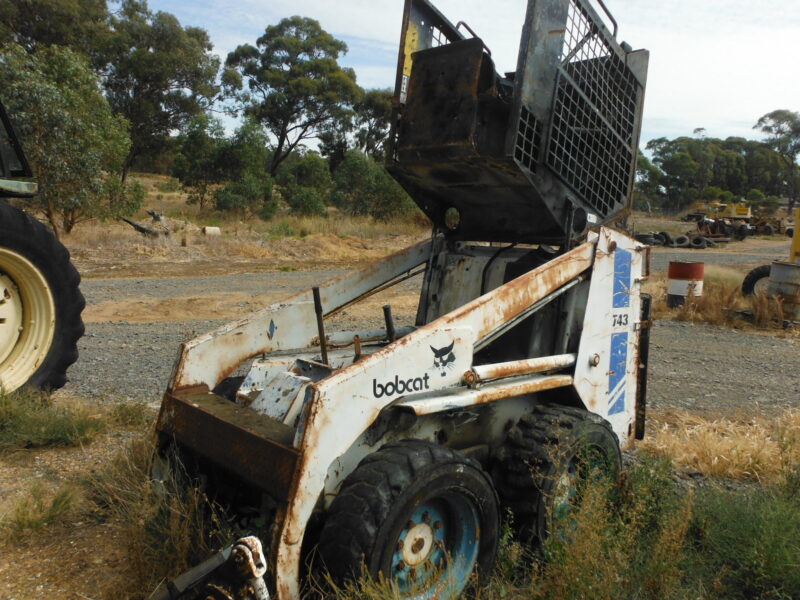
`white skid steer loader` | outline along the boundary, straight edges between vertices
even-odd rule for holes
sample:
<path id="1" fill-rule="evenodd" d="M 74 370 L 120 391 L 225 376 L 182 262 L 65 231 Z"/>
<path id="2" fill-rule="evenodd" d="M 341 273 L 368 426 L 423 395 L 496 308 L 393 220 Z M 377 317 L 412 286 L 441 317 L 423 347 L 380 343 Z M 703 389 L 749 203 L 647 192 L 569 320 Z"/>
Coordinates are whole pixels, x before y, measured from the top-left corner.
<path id="1" fill-rule="evenodd" d="M 397 97 L 388 169 L 435 224 L 431 239 L 183 344 L 156 425 L 162 454 L 174 447 L 210 489 L 230 503 L 257 506 L 271 524 L 265 552 L 267 592 L 285 600 L 302 598 L 309 556 L 340 582 L 363 572 L 393 579 L 402 598 L 457 598 L 474 574 L 484 579 L 494 566 L 503 509 L 511 509 L 520 537 L 543 540 L 556 517 L 569 507 L 591 469 L 615 476 L 621 467 L 620 452 L 644 432 L 649 300 L 640 290 L 648 272 L 649 248 L 603 224 L 628 207 L 635 169 L 648 55 L 617 42 L 614 18 L 601 16 L 587 0 L 530 0 L 517 72 L 499 76 L 481 39 L 465 36 L 426 0 L 407 0 L 399 55 Z M 389 307 L 384 307 L 385 329 L 374 331 L 326 331 L 324 319 L 358 301 L 420 273 L 422 283 L 415 323 L 395 324 Z M 210 569 L 195 571 L 194 584 L 209 575 Z"/>

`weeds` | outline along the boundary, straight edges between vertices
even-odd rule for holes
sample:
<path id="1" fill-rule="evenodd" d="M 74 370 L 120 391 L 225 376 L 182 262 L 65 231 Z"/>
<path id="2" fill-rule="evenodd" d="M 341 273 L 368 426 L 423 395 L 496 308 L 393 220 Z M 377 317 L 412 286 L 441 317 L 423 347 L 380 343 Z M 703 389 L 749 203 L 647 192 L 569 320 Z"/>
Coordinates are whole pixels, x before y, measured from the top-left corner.
<path id="1" fill-rule="evenodd" d="M 744 297 L 741 293 L 741 286 L 744 275 L 734 269 L 706 264 L 703 292 L 699 297 L 689 296 L 681 307 L 673 308 L 667 307 L 667 282 L 665 273 L 656 274 L 646 285 L 646 291 L 653 295 L 653 316 L 657 319 L 669 319 L 731 327 L 750 324 L 760 329 L 783 329 L 784 316 L 780 300 L 760 295 Z"/>
<path id="2" fill-rule="evenodd" d="M 154 413 L 146 404 L 134 402 L 120 402 L 112 406 L 109 410 L 109 415 L 110 419 L 113 423 L 122 427 L 139 429 L 147 427 L 153 421 Z"/>
<path id="3" fill-rule="evenodd" d="M 734 493 L 713 489 L 700 493 L 695 504 L 696 515 L 692 523 L 692 544 L 687 552 L 687 571 L 704 580 L 715 583 L 715 592 L 712 597 L 730 599 L 787 599 L 800 597 L 800 515 L 797 490 L 781 486 L 755 489 L 745 493 Z"/>
<path id="4" fill-rule="evenodd" d="M 90 413 L 85 407 L 55 406 L 46 394 L 24 390 L 19 390 L 10 394 L 0 393 L 0 450 L 12 448 L 36 448 L 50 446 L 72 446 L 91 442 L 97 435 L 105 430 L 105 425 L 100 417 Z"/>
<path id="5" fill-rule="evenodd" d="M 181 573 L 232 540 L 233 536 L 219 510 L 190 479 L 174 456 L 160 465 L 161 479 L 156 480 L 152 477 L 154 453 L 152 439 L 144 438 L 135 440 L 102 471 L 94 474 L 86 482 L 90 499 L 97 508 L 99 516 L 108 520 L 121 529 L 126 549 L 125 567 L 120 574 L 120 580 L 111 582 L 106 595 L 110 598 L 144 598 L 163 578 Z"/>
<path id="6" fill-rule="evenodd" d="M 800 413 L 790 409 L 778 418 L 769 419 L 758 417 L 741 420 L 722 418 L 710 420 L 684 412 L 672 411 L 651 419 L 651 432 L 639 447 L 646 453 L 669 458 L 676 464 L 707 476 L 775 483 L 780 483 L 791 471 L 789 466 L 800 463 Z"/>
<path id="7" fill-rule="evenodd" d="M 643 600 L 734 599 L 756 598 L 785 599 L 800 597 L 800 570 L 796 569 L 800 553 L 800 514 L 797 510 L 797 486 L 769 486 L 735 492 L 715 485 L 696 492 L 674 485 L 669 461 L 647 460 L 630 469 L 617 487 L 598 479 L 589 484 L 570 518 L 559 522 L 539 555 L 533 555 L 507 533 L 503 534 L 497 567 L 489 587 L 471 590 L 472 597 L 481 600 L 605 600 L 632 598 Z M 390 582 L 363 577 L 333 591 L 337 600 L 387 600 L 399 597 Z"/>
<path id="8" fill-rule="evenodd" d="M 20 534 L 32 531 L 40 531 L 62 519 L 70 513 L 77 505 L 76 494 L 70 487 L 61 487 L 53 493 L 49 493 L 40 483 L 35 483 L 17 503 L 9 515 L 0 520 L 0 531 L 8 537 L 16 537 Z"/>

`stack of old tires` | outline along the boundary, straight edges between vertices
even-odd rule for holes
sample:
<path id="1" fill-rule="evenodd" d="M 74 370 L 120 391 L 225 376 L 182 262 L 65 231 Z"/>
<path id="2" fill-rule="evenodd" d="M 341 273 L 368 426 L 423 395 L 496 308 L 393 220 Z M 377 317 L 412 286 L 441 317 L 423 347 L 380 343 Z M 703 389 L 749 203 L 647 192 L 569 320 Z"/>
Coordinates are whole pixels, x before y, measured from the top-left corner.
<path id="1" fill-rule="evenodd" d="M 699 235 L 680 235 L 674 237 L 666 231 L 661 231 L 635 235 L 636 240 L 642 243 L 652 246 L 661 246 L 673 248 L 682 248 L 703 249 L 715 247 L 716 243 L 712 239 Z"/>

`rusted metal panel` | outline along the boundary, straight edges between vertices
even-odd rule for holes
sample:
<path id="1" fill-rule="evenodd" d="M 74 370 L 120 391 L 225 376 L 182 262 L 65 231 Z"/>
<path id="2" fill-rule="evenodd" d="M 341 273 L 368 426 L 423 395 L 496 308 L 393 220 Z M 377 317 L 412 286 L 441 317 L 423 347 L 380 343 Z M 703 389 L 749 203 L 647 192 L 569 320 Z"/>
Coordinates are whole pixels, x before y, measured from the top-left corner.
<path id="1" fill-rule="evenodd" d="M 397 104 L 390 136 L 389 170 L 420 207 L 451 239 L 541 243 L 558 243 L 567 236 L 582 233 L 590 216 L 595 224 L 607 221 L 629 204 L 638 145 L 649 54 L 620 44 L 588 0 L 529 0 L 515 74 L 505 77 L 495 72 L 494 63 L 479 38 L 465 40 L 447 28 L 434 41 L 423 37 L 414 10 L 428 10 L 427 0 L 410 0 L 406 6 L 397 73 Z M 458 226 L 449 226 L 446 213 L 458 210 Z"/>
<path id="2" fill-rule="evenodd" d="M 532 376 L 528 376 L 486 384 L 477 389 L 464 389 L 446 393 L 438 394 L 432 397 L 419 399 L 411 399 L 401 402 L 396 405 L 411 410 L 418 416 L 465 408 L 504 399 L 568 386 L 573 383 L 572 375 Z"/>
<path id="3" fill-rule="evenodd" d="M 299 597 L 300 548 L 307 522 L 324 488 L 328 470 L 335 459 L 345 453 L 388 404 L 402 394 L 397 393 L 397 385 L 389 395 L 385 383 L 411 381 L 412 387 L 427 384 L 430 391 L 459 385 L 462 375 L 471 364 L 475 343 L 591 267 L 594 258 L 595 242 L 589 241 L 535 269 L 447 314 L 316 384 L 316 398 L 309 403 L 301 447 L 301 457 L 293 485 L 292 498 L 282 530 L 277 554 L 278 566 L 276 573 L 279 591 L 284 589 L 286 599 Z M 429 351 L 427 362 L 419 355 Z"/>
<path id="4" fill-rule="evenodd" d="M 309 347 L 317 334 L 314 306 L 310 292 L 295 296 L 282 303 L 275 304 L 183 344 L 168 387 L 171 392 L 202 384 L 211 388 L 233 372 L 243 361 L 263 353 Z M 320 286 L 320 296 L 323 309 L 326 315 L 361 297 L 370 291 L 426 262 L 430 254 L 431 241 L 424 241 L 364 268 L 331 280 Z"/>
<path id="5" fill-rule="evenodd" d="M 641 294 L 642 276 L 647 248 L 622 233 L 602 228 L 598 242 L 589 295 L 575 370 L 575 388 L 586 407 L 609 421 L 622 446 L 627 448 L 632 437 L 637 391 L 639 356 L 638 347 L 641 312 Z"/>
<path id="6" fill-rule="evenodd" d="M 346 347 L 354 344 L 354 337 L 357 336 L 361 344 L 385 340 L 387 339 L 387 333 L 385 329 L 377 330 L 354 332 L 330 332 L 326 333 L 326 340 L 329 345 L 336 348 Z M 397 337 L 402 337 L 414 331 L 416 328 L 412 326 L 397 327 L 396 333 Z M 316 337 L 311 344 L 316 346 L 319 343 Z"/>
<path id="7" fill-rule="evenodd" d="M 767 292 L 771 295 L 780 298 L 784 315 L 787 320 L 794 321 L 800 321 L 800 265 L 782 261 L 774 261 L 771 265 Z"/>
<path id="8" fill-rule="evenodd" d="M 173 437 L 177 442 L 240 476 L 243 480 L 267 492 L 277 499 L 285 501 L 290 498 L 289 492 L 299 453 L 291 447 L 294 432 L 291 428 L 210 393 L 193 393 L 184 396 L 166 395 L 163 401 L 156 429 L 164 436 Z"/>
<path id="9" fill-rule="evenodd" d="M 646 424 L 647 400 L 647 378 L 649 362 L 650 323 L 652 300 L 650 294 L 642 294 L 641 311 L 641 325 L 639 333 L 639 338 L 637 362 L 638 366 L 636 398 L 634 437 L 638 440 L 644 440 Z"/>
<path id="10" fill-rule="evenodd" d="M 530 374 L 565 368 L 574 365 L 576 360 L 576 354 L 567 354 L 536 358 L 493 364 L 475 366 L 465 374 L 465 380 L 467 384 L 472 385 L 490 380 Z"/>

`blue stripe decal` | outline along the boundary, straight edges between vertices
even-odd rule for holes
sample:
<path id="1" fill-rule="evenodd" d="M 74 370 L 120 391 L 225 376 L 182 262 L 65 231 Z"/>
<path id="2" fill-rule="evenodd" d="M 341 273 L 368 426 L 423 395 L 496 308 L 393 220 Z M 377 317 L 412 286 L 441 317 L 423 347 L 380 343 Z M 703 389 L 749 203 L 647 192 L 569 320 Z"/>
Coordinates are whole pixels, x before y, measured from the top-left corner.
<path id="1" fill-rule="evenodd" d="M 619 248 L 615 251 L 614 267 L 613 308 L 626 308 L 630 306 L 631 275 L 632 255 L 630 251 Z"/>
<path id="2" fill-rule="evenodd" d="M 611 337 L 609 379 L 609 386 L 608 390 L 609 400 L 609 415 L 621 413 L 625 411 L 625 387 L 628 347 L 628 332 L 614 333 Z"/>

